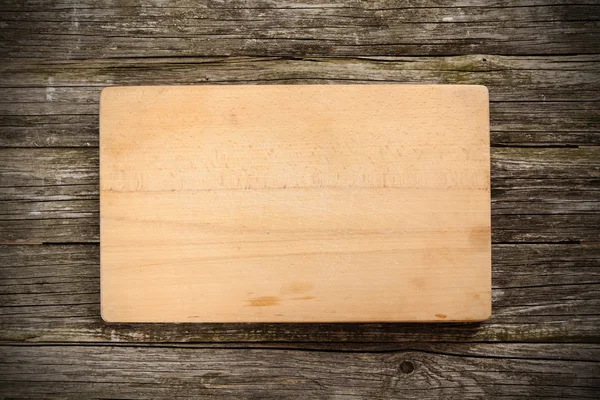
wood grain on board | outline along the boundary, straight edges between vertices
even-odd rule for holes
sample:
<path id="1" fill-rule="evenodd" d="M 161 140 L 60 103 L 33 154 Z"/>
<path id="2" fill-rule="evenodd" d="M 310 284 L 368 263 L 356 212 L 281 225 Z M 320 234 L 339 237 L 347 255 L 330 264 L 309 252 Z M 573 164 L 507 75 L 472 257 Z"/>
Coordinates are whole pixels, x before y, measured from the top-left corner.
<path id="1" fill-rule="evenodd" d="M 281 86 L 111 87 L 102 93 L 100 115 L 101 300 L 103 317 L 108 321 L 133 322 L 335 322 L 382 321 L 475 321 L 489 318 L 491 305 L 490 234 L 490 167 L 488 93 L 484 87 L 467 85 Z"/>

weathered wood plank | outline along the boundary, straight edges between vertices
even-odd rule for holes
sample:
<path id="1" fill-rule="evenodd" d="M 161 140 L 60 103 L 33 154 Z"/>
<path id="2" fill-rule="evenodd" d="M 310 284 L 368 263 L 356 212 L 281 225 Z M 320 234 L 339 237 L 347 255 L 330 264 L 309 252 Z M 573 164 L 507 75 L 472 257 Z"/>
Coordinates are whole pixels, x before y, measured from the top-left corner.
<path id="1" fill-rule="evenodd" d="M 600 226 L 600 214 L 594 214 L 556 215 L 514 215 L 492 216 L 492 237 L 494 243 L 511 242 L 596 242 L 600 241 L 600 231 L 597 226 Z"/>
<path id="2" fill-rule="evenodd" d="M 0 119 L 0 147 L 99 147 L 99 123 L 97 115 L 40 115 L 28 116 L 2 115 Z M 589 133 L 582 133 L 568 136 L 575 142 L 588 141 Z"/>
<path id="3" fill-rule="evenodd" d="M 561 244 L 537 244 L 533 245 L 515 244 L 493 245 L 493 286 L 498 289 L 513 287 L 527 288 L 546 285 L 551 286 L 566 285 L 579 285 L 594 284 L 600 281 L 600 245 L 596 244 L 583 245 Z"/>
<path id="4" fill-rule="evenodd" d="M 501 103 L 490 103 L 490 116 L 491 142 L 492 146 L 508 146 L 519 145 L 523 146 L 568 145 L 600 145 L 600 109 L 597 102 L 519 102 Z"/>
<path id="5" fill-rule="evenodd" d="M 598 361 L 597 353 L 600 349 L 599 344 L 579 343 L 514 343 L 492 342 L 467 343 L 439 342 L 235 342 L 171 343 L 131 343 L 112 342 L 108 343 L 89 343 L 96 346 L 127 347 L 144 348 L 142 347 L 207 349 L 269 350 L 267 349 L 284 350 L 327 351 L 349 353 L 420 351 L 460 356 L 507 358 L 520 359 L 536 359 L 572 361 Z M 38 346 L 47 344 L 7 342 L 6 345 L 23 346 Z M 87 343 L 47 343 L 51 345 L 78 345 Z"/>
<path id="6" fill-rule="evenodd" d="M 15 153 L 3 148 L 0 152 L 0 236 L 0 242 L 8 242 L 16 239 L 27 242 L 38 242 L 50 239 L 54 241 L 98 241 L 99 236 L 98 169 L 98 149 L 86 149 L 83 155 L 80 150 L 58 149 L 48 152 L 30 151 L 34 149 L 20 149 Z M 41 225 L 37 221 L 44 221 Z"/>
<path id="7" fill-rule="evenodd" d="M 449 5 L 445 0 L 429 0 L 421 2 L 385 0 L 374 0 L 367 3 L 358 1 L 348 4 L 344 2 L 340 3 L 335 1 L 325 2 L 318 0 L 309 0 L 286 2 L 282 2 L 278 0 L 264 0 L 249 2 L 242 0 L 215 0 L 202 2 L 195 0 L 175 0 L 131 1 L 123 0 L 115 2 L 108 7 L 98 7 L 98 3 L 93 0 L 78 0 L 75 5 L 69 0 L 54 0 L 50 3 L 44 0 L 24 0 L 17 3 L 20 10 L 39 11 L 41 7 L 50 10 L 64 10 L 96 8 L 135 7 L 143 6 L 147 8 L 194 7 L 205 8 L 209 6 L 214 8 L 231 9 L 249 8 L 254 9 L 268 8 L 283 9 L 313 8 L 325 10 L 333 8 L 360 9 L 387 9 L 392 10 L 408 8 L 454 8 L 493 7 L 502 9 L 508 7 L 556 6 L 573 5 L 592 5 L 597 4 L 592 0 L 522 0 L 517 4 L 505 1 L 501 2 L 490 0 L 458 0 Z M 13 0 L 2 0 L 0 4 L 0 11 L 15 10 L 15 6 Z"/>
<path id="8" fill-rule="evenodd" d="M 15 341 L 70 342 L 87 341 L 152 342 L 233 342 L 237 341 L 318 342 L 346 341 L 365 342 L 446 341 L 475 342 L 517 341 L 522 342 L 594 342 L 600 339 L 600 321 L 597 316 L 600 305 L 600 245 L 493 245 L 493 315 L 491 320 L 481 324 L 210 324 L 107 324 L 100 319 L 99 300 L 99 250 L 97 245 L 0 246 L 0 339 Z"/>
<path id="9" fill-rule="evenodd" d="M 600 171 L 600 147 L 584 148 L 545 149 L 527 148 L 492 148 L 493 216 L 493 242 L 600 241 L 600 234 L 597 228 L 600 223 L 600 202 L 598 198 Z M 48 149 L 16 149 L 0 149 L 0 199 L 3 203 L 0 209 L 0 242 L 98 242 L 98 149 Z"/>
<path id="10" fill-rule="evenodd" d="M 550 1 L 526 5 L 509 3 L 500 8 L 494 3 L 473 0 L 449 7 L 447 3 L 429 1 L 419 5 L 412 1 L 393 1 L 334 3 L 263 1 L 250 3 L 242 1 L 230 2 L 207 0 L 192 3 L 188 1 L 161 2 L 149 1 L 118 2 L 108 7 L 99 7 L 91 1 L 74 4 L 67 2 L 9 2 L 3 5 L 3 28 L 0 32 L 3 47 L 0 52 L 5 57 L 34 57 L 73 58 L 223 55 L 436 55 L 485 53 L 496 54 L 571 54 L 599 53 L 598 32 L 600 11 L 596 4 L 578 4 L 564 5 Z"/>
<path id="11" fill-rule="evenodd" d="M 74 185 L 98 185 L 99 151 L 95 149 L 0 149 L 0 170 L 2 174 L 0 178 L 0 188 L 12 188 L 40 186 L 49 186 L 47 187 Z"/>
<path id="12" fill-rule="evenodd" d="M 491 101 L 582 101 L 599 99 L 600 75 L 596 67 L 600 59 L 599 55 L 553 56 L 503 56 L 479 54 L 449 57 L 369 57 L 347 58 L 324 57 L 312 58 L 250 57 L 144 58 L 103 59 L 85 60 L 27 59 L 7 59 L 1 66 L 0 84 L 8 94 L 2 97 L 22 97 L 28 101 L 46 100 L 49 96 L 57 106 L 65 102 L 76 103 L 82 106 L 97 101 L 97 87 L 112 85 L 174 84 L 313 83 L 433 83 L 481 84 L 489 87 Z M 51 91 L 39 88 L 52 87 Z"/>
<path id="13" fill-rule="evenodd" d="M 496 178 L 492 181 L 492 215 L 519 214 L 558 214 L 597 213 L 600 209 L 600 179 L 578 178 L 564 179 L 560 178 L 542 179 Z"/>
<path id="14" fill-rule="evenodd" d="M 500 148 L 492 148 L 492 179 L 500 178 L 543 179 L 570 178 L 600 178 L 600 148 L 591 147 L 589 148 L 564 149 Z"/>
<path id="15" fill-rule="evenodd" d="M 506 343 L 495 356 L 468 356 L 469 345 L 447 345 L 453 354 L 412 350 L 374 353 L 302 351 L 279 349 L 234 349 L 155 347 L 73 346 L 0 346 L 0 395 L 11 397 L 19 396 L 52 397 L 59 393 L 64 397 L 108 398 L 143 397 L 162 398 L 212 396 L 232 398 L 287 398 L 291 399 L 352 397 L 377 399 L 400 398 L 436 399 L 442 397 L 460 398 L 535 397 L 594 398 L 600 386 L 599 363 L 592 361 L 546 359 L 543 344 L 535 355 L 528 353 L 515 357 L 520 352 Z M 585 353 L 599 357 L 598 348 L 583 347 Z M 562 345 L 577 352 L 578 346 Z M 497 367 L 500 359 L 503 368 Z M 503 356 L 504 351 L 511 355 Z"/>

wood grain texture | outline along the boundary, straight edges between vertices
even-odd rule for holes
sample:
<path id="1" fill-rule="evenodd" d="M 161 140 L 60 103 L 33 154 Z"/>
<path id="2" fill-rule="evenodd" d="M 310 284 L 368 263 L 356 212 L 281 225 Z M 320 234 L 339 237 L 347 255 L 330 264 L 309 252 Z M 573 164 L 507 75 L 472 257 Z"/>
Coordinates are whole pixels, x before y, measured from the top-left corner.
<path id="1" fill-rule="evenodd" d="M 554 356 L 555 350 L 549 350 L 543 345 L 531 346 L 523 352 L 519 346 L 508 344 L 487 348 L 477 345 L 480 354 L 474 355 L 469 346 L 449 344 L 437 351 L 408 350 L 379 352 L 311 352 L 286 349 L 229 349 L 164 347 L 44 346 L 0 346 L 0 395 L 8 397 L 19 396 L 47 397 L 59 392 L 64 397 L 109 398 L 174 398 L 222 397 L 233 398 L 277 398 L 294 399 L 361 398 L 380 399 L 399 398 L 434 399 L 451 396 L 464 398 L 517 397 L 565 397 L 594 398 L 600 386 L 597 346 L 566 345 L 571 352 L 584 352 L 588 357 L 596 355 L 596 360 L 582 359 L 572 360 Z M 173 371 L 173 365 L 186 366 L 181 371 Z"/>
<path id="2" fill-rule="evenodd" d="M 488 93 L 486 87 L 467 85 L 282 85 L 278 86 L 174 86 L 114 87 L 103 90 L 100 108 L 100 161 L 101 303 L 103 319 L 113 322 L 321 322 L 482 321 L 491 313 L 489 143 Z"/>
<path id="3" fill-rule="evenodd" d="M 4 57 L 99 58 L 217 55 L 334 55 L 338 56 L 399 55 L 509 54 L 518 55 L 545 54 L 586 54 L 599 52 L 598 29 L 599 7 L 595 4 L 547 1 L 501 4 L 472 0 L 449 6 L 447 2 L 431 1 L 419 3 L 410 0 L 358 1 L 346 2 L 334 1 L 326 3 L 301 0 L 286 2 L 278 0 L 252 2 L 240 1 L 158 1 L 140 0 L 119 2 L 100 7 L 92 0 L 74 3 L 68 1 L 47 3 L 42 1 L 9 2 L 3 6 L 4 24 L 0 37 L 4 45 L 0 54 Z"/>
<path id="4" fill-rule="evenodd" d="M 0 339 L 12 341 L 45 342 L 195 342 L 320 342 L 412 342 L 416 341 L 449 342 L 597 342 L 600 338 L 598 282 L 600 275 L 599 245 L 519 244 L 517 245 L 493 245 L 493 314 L 491 320 L 476 324 L 106 324 L 100 318 L 99 293 L 99 249 L 98 245 L 0 246 L 0 297 Z"/>
<path id="5" fill-rule="evenodd" d="M 80 398 L 82 392 L 96 398 L 193 397 L 320 398 L 343 397 L 494 398 L 501 397 L 596 398 L 598 391 L 598 274 L 600 246 L 585 241 L 598 240 L 598 199 L 597 152 L 568 147 L 600 145 L 598 86 L 599 7 L 596 1 L 530 0 L 509 3 L 487 0 L 342 2 L 261 0 L 257 1 L 123 0 L 104 2 L 89 0 L 0 0 L 0 55 L 0 147 L 14 147 L 0 150 L 0 242 L 98 242 L 98 96 L 103 86 L 147 84 L 354 83 L 462 83 L 487 85 L 491 91 L 491 144 L 508 147 L 492 164 L 493 236 L 495 242 L 562 242 L 551 244 L 494 244 L 493 249 L 494 317 L 481 324 L 104 324 L 99 317 L 99 245 L 0 245 L 0 338 L 5 346 L 0 360 L 12 360 L 1 369 L 0 397 Z M 193 347 L 180 353 L 142 353 L 147 342 L 176 347 Z M 114 362 L 113 346 L 123 346 L 128 362 Z M 303 350 L 271 356 L 261 355 L 266 348 Z M 385 352 L 406 356 L 410 350 L 418 355 L 390 361 Z M 255 378 L 269 393 L 246 385 Z M 552 147 L 546 154 L 521 146 Z M 80 341 L 85 343 L 69 358 L 68 350 Z M 73 152 L 59 147 L 93 147 Z M 168 360 L 169 375 L 165 375 L 162 360 Z M 332 352 L 343 354 L 330 363 Z M 420 363 L 426 355 L 436 362 Z M 222 374 L 213 378 L 208 367 Z M 365 361 L 359 364 L 346 351 Z M 225 355 L 223 346 L 236 351 Z M 196 352 L 209 347 L 214 353 Z M 59 346 L 46 348 L 46 341 Z"/>
<path id="6" fill-rule="evenodd" d="M 600 85 L 600 74 L 595 67 L 600 55 L 541 56 L 505 56 L 479 54 L 472 55 L 437 57 L 358 57 L 348 58 L 326 57 L 196 57 L 123 58 L 117 61 L 102 59 L 77 60 L 35 59 L 8 59 L 1 66 L 0 86 L 7 97 L 23 98 L 23 102 L 57 103 L 45 106 L 47 114 L 69 111 L 80 114 L 98 110 L 89 106 L 97 103 L 99 89 L 113 85 L 143 85 L 151 82 L 156 85 L 195 84 L 256 84 L 375 83 L 468 84 L 485 85 L 489 88 L 491 101 L 598 101 L 598 89 Z M 4 101 L 3 108 L 11 105 Z M 47 87 L 56 89 L 47 92 Z M 38 112 L 44 109 L 38 105 Z"/>

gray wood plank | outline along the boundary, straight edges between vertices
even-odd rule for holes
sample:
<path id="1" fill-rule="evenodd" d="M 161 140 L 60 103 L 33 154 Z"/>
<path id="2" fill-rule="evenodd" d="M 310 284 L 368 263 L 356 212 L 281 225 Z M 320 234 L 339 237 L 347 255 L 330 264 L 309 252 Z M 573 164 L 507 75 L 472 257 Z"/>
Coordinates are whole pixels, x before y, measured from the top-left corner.
<path id="1" fill-rule="evenodd" d="M 90 0 L 73 4 L 63 1 L 45 2 L 41 1 L 9 2 L 3 5 L 3 28 L 0 35 L 3 45 L 0 54 L 5 57 L 97 58 L 218 55 L 326 55 L 345 56 L 368 55 L 448 55 L 486 53 L 497 54 L 582 54 L 599 52 L 598 32 L 600 11 L 595 3 L 562 4 L 553 1 L 505 3 L 500 7 L 494 2 L 464 1 L 461 5 L 430 1 L 419 4 L 411 0 L 340 3 L 322 3 L 298 0 L 287 2 L 276 0 L 255 3 L 206 0 L 195 2 L 184 0 L 170 2 L 143 0 L 101 6 Z"/>
<path id="2" fill-rule="evenodd" d="M 509 344 L 494 347 L 493 355 L 469 355 L 469 345 L 448 344 L 445 351 L 406 350 L 381 352 L 330 352 L 283 349 L 227 349 L 205 348 L 93 346 L 0 346 L 0 395 L 10 397 L 22 396 L 73 398 L 151 398 L 196 397 L 319 399 L 336 398 L 370 398 L 374 399 L 407 398 L 423 399 L 454 398 L 545 397 L 576 398 L 594 398 L 600 388 L 599 363 L 592 361 L 546 358 L 545 345 L 538 345 L 536 354 L 519 354 L 519 348 Z M 600 355 L 597 347 L 570 345 L 555 346 L 596 357 Z"/>
<path id="3" fill-rule="evenodd" d="M 544 179 L 496 178 L 492 181 L 492 215 L 519 214 L 579 214 L 597 213 L 600 209 L 600 179 L 591 178 L 558 178 Z"/>
<path id="4" fill-rule="evenodd" d="M 586 101 L 599 100 L 600 76 L 596 66 L 600 59 L 599 55 L 545 56 L 505 56 L 478 54 L 448 57 L 358 57 L 348 58 L 326 57 L 234 57 L 132 58 L 77 60 L 35 59 L 6 59 L 1 66 L 0 83 L 6 98 L 14 97 L 29 102 L 51 101 L 57 106 L 73 103 L 88 110 L 84 105 L 96 103 L 98 88 L 113 85 L 176 84 L 237 84 L 260 83 L 267 84 L 296 83 L 380 83 L 481 84 L 489 87 L 492 101 Z"/>
<path id="5" fill-rule="evenodd" d="M 597 342 L 600 338 L 600 321 L 597 316 L 600 305 L 600 245 L 520 244 L 518 245 L 493 245 L 493 318 L 481 324 L 118 324 L 105 323 L 100 319 L 99 294 L 99 249 L 97 245 L 0 245 L 0 340 L 38 342 L 235 342 L 240 341 L 263 342 L 395 342 L 420 341 L 495 342 Z"/>
<path id="6" fill-rule="evenodd" d="M 449 5 L 445 0 L 429 0 L 421 2 L 384 0 L 374 0 L 364 4 L 359 1 L 348 4 L 339 4 L 335 2 L 325 3 L 318 0 L 305 0 L 301 2 L 282 2 L 278 0 L 262 0 L 258 2 L 249 4 L 243 0 L 214 0 L 210 1 L 182 0 L 125 1 L 102 7 L 94 0 L 78 0 L 75 5 L 69 0 L 54 0 L 50 2 L 43 0 L 23 0 L 18 3 L 18 10 L 40 11 L 41 7 L 50 10 L 65 10 L 95 8 L 111 8 L 140 7 L 151 8 L 190 7 L 197 6 L 201 8 L 211 7 L 228 9 L 235 8 L 241 8 L 264 9 L 268 8 L 283 9 L 313 8 L 327 10 L 332 8 L 353 9 L 388 9 L 392 10 L 408 8 L 459 8 L 492 7 L 501 9 L 511 7 L 553 6 L 576 5 L 592 5 L 597 4 L 592 0 L 522 0 L 517 4 L 501 4 L 493 0 L 458 0 Z M 15 10 L 14 2 L 10 0 L 1 0 L 0 5 L 0 11 Z"/>
<path id="7" fill-rule="evenodd" d="M 0 149 L 0 188 L 15 188 L 17 193 L 19 187 L 50 187 L 74 185 L 98 185 L 99 163 L 99 149 L 72 149 L 51 148 L 47 149 Z"/>
<path id="8" fill-rule="evenodd" d="M 512 215 L 492 216 L 492 239 L 493 243 L 514 242 L 600 242 L 600 231 L 597 226 L 600 226 L 600 213 L 590 214 L 558 215 L 553 214 L 547 215 Z"/>
<path id="9" fill-rule="evenodd" d="M 548 148 L 544 149 L 524 148 L 492 148 L 492 179 L 501 178 L 510 178 L 547 179 L 584 177 L 591 178 L 600 178 L 600 148 L 596 147 L 565 149 Z"/>

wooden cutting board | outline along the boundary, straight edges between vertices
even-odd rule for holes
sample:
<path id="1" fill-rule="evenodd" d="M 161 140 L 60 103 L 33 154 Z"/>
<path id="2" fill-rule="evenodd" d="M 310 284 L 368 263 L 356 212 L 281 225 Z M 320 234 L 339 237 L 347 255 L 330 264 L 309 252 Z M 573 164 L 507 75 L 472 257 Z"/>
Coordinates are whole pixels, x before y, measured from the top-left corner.
<path id="1" fill-rule="evenodd" d="M 477 321 L 489 318 L 491 310 L 490 182 L 488 94 L 486 87 L 461 85 L 283 85 L 274 86 L 198 86 L 112 87 L 102 91 L 100 115 L 101 281 L 102 318 L 115 322 L 338 322 L 381 321 Z"/>

